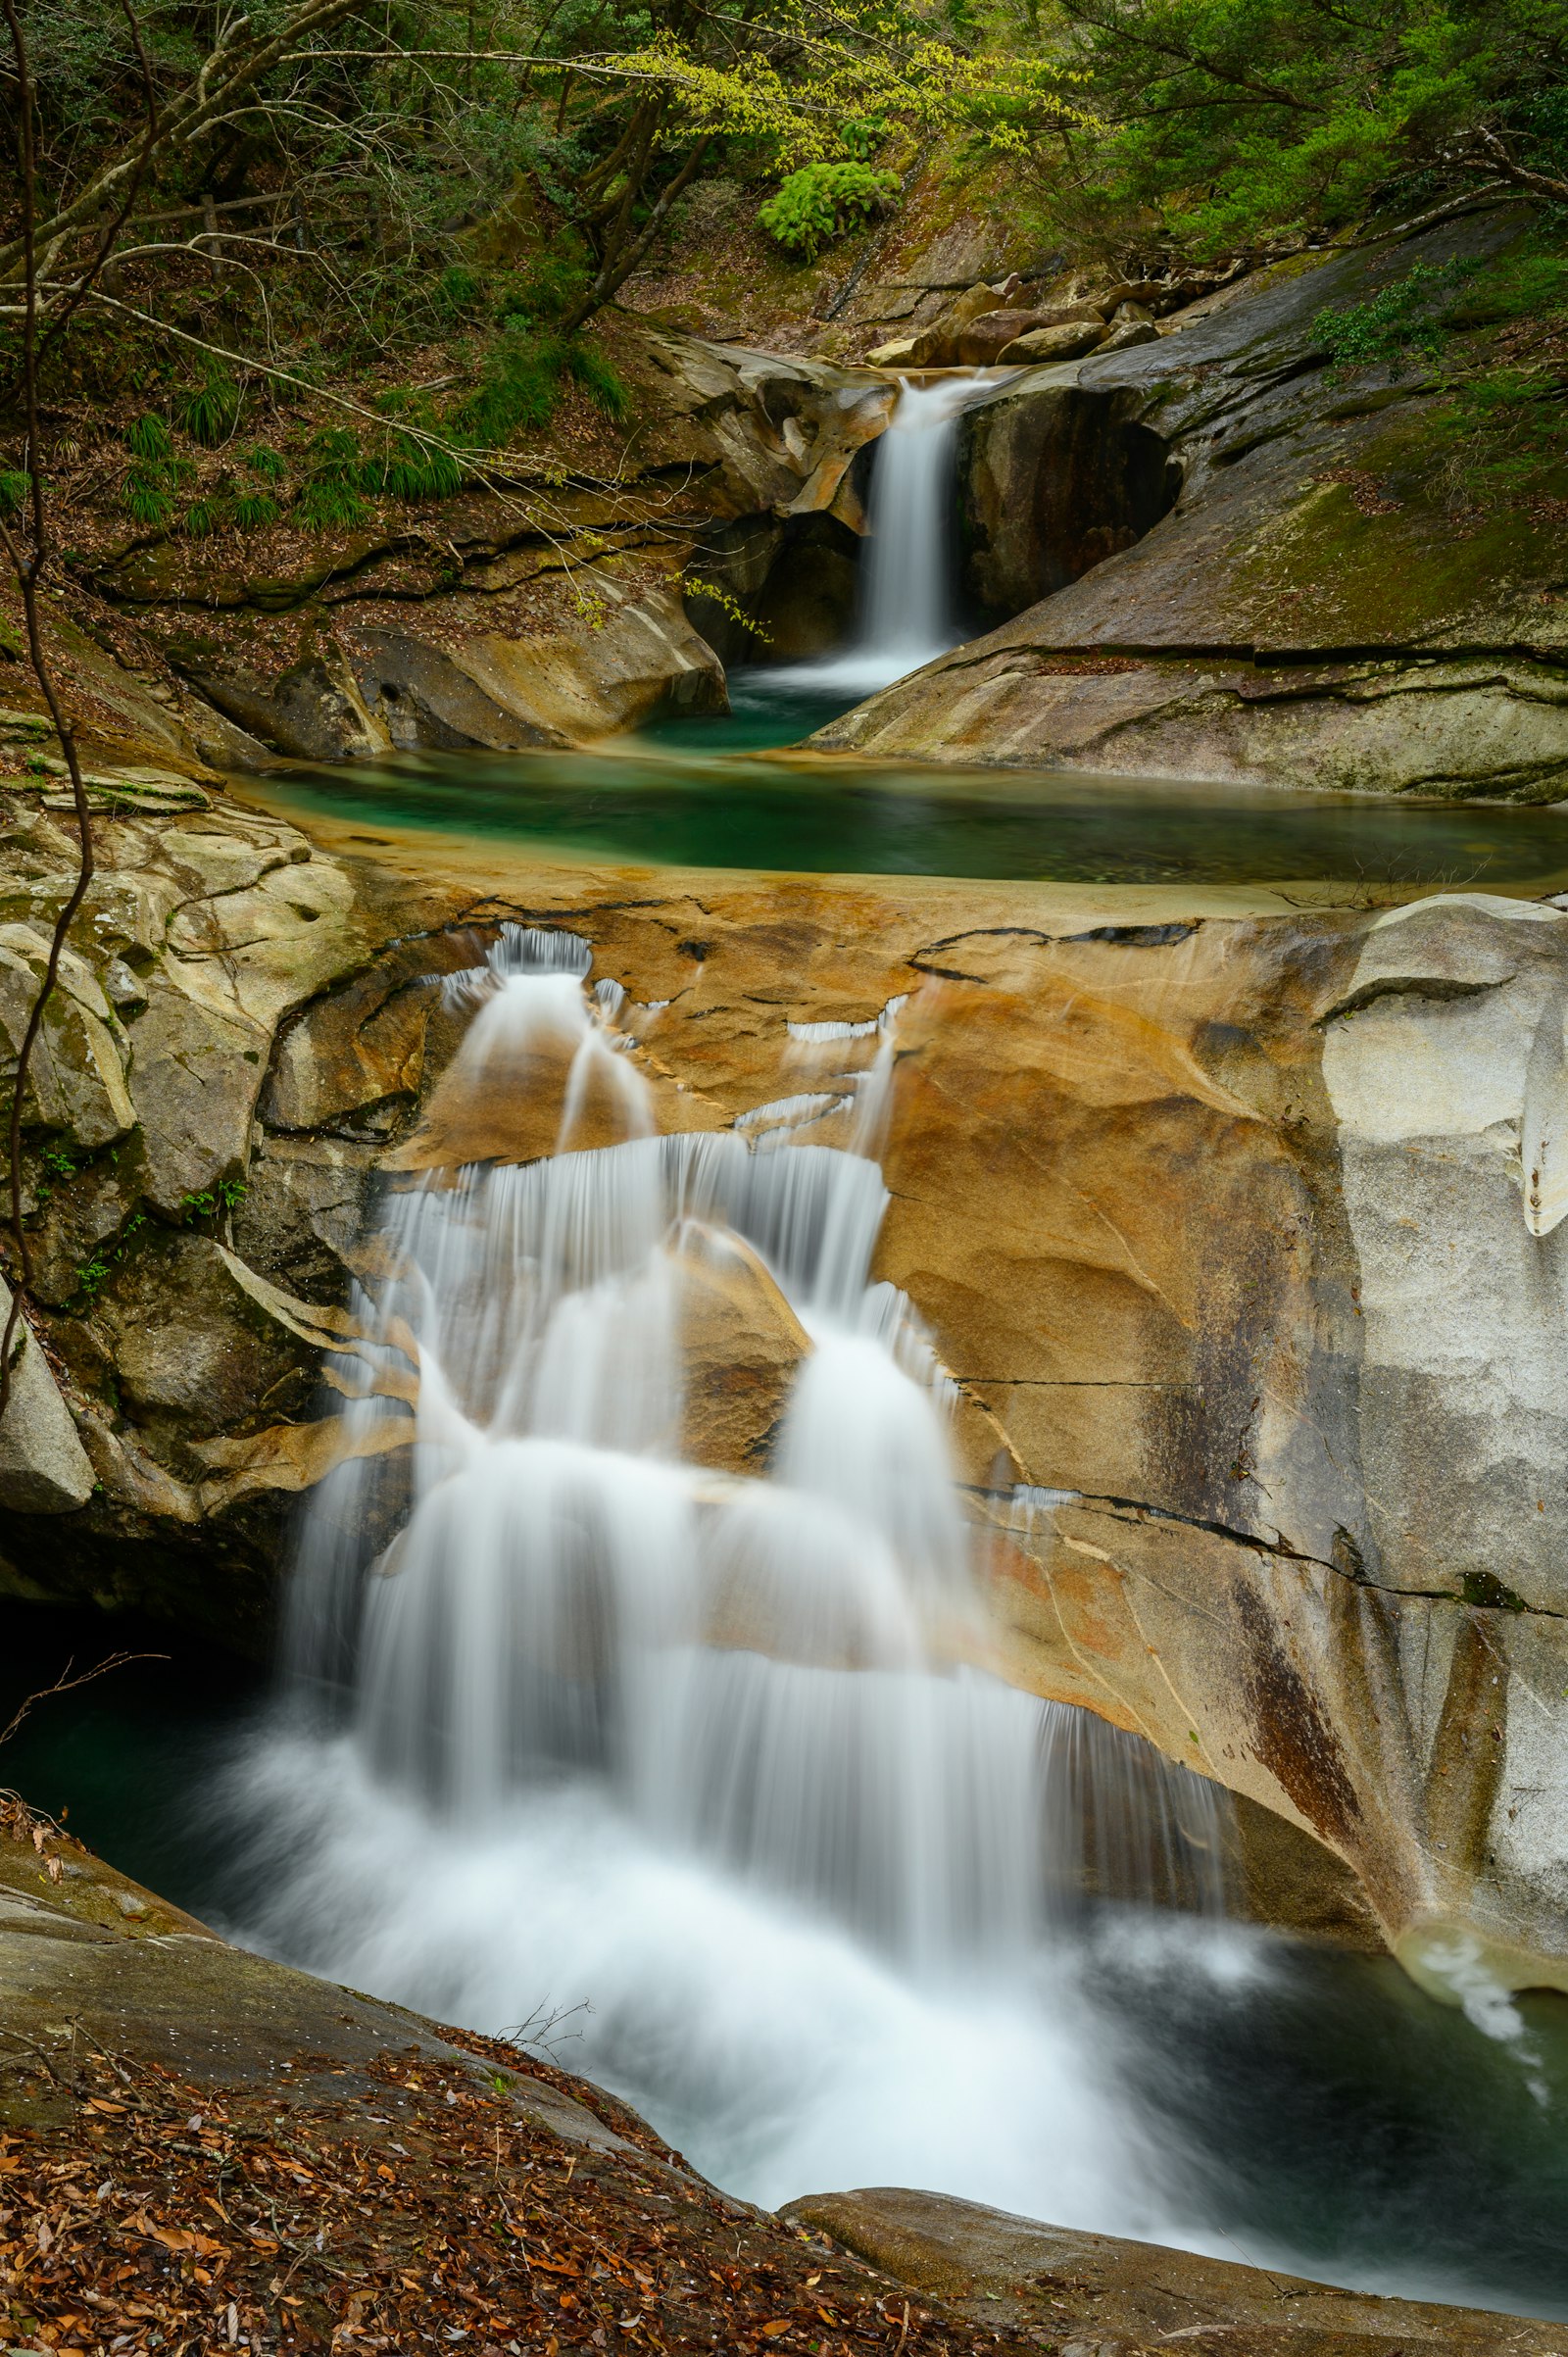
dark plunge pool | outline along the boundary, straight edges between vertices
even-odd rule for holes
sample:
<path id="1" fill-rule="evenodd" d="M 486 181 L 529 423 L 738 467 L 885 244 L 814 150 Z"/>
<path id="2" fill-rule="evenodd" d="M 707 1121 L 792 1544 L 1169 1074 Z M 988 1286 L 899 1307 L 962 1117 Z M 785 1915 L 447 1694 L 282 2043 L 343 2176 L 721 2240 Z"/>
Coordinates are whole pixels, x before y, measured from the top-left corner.
<path id="1" fill-rule="evenodd" d="M 318 769 L 297 766 L 267 780 L 267 801 L 353 826 L 428 830 L 484 839 L 546 858 L 782 871 L 1143 885 L 1350 884 L 1373 901 L 1391 888 L 1437 884 L 1538 894 L 1568 886 L 1568 809 L 1396 802 L 1383 798 L 895 762 L 784 752 L 779 747 L 826 719 L 840 703 L 767 685 L 765 672 L 737 677 L 734 713 L 724 718 L 680 721 L 597 751 L 500 756 L 425 754 Z"/>
<path id="2" fill-rule="evenodd" d="M 1517 2034 L 1501 2040 L 1422 1995 L 1391 1962 L 1167 1917 L 1110 1910 L 1067 1938 L 1036 1995 L 1044 2028 L 1095 2052 L 1094 2099 L 1157 2193 L 1164 2235 L 1213 2252 L 1368 2287 L 1568 2316 L 1568 2001 L 1544 1995 L 1519 2001 Z M 120 1866 L 217 1925 L 253 1940 L 280 1881 L 312 1873 L 314 1834 L 278 1842 L 279 1760 L 290 1748 L 262 1675 L 143 1629 L 119 1642 L 170 1651 L 39 1707 L 4 1754 L 3 1775 Z M 722 2073 L 704 2083 L 702 2030 L 688 2023 L 662 2057 L 630 2063 L 611 2050 L 610 1965 L 578 1986 L 535 1985 L 526 1958 L 530 1925 L 554 1893 L 523 1879 L 541 1852 L 491 1843 L 482 1858 L 484 1907 L 509 1905 L 519 1969 L 509 1992 L 518 2006 L 587 2003 L 557 2058 L 567 2067 L 613 2082 L 720 2183 L 735 2146 Z M 14 1606 L 0 1613 L 0 1725 L 20 1694 L 51 1681 L 67 1657 L 94 1661 L 117 1637 L 102 1624 Z M 460 1908 L 475 1857 L 460 1826 L 421 1830 L 406 1818 L 376 1858 L 421 1875 L 420 1911 Z M 319 1811 L 360 1840 L 346 1751 L 298 1747 L 288 1775 L 317 1783 Z M 972 2006 L 935 2008 L 966 2069 L 985 2053 L 986 2025 Z M 784 2031 L 807 2041 L 787 2065 L 808 2071 L 830 2033 L 804 2004 Z M 420 2003 L 444 1994 L 393 1960 L 380 1992 Z M 305 1943 L 293 1959 L 342 1975 L 352 1958 Z M 1136 2231 L 1102 2185 L 1100 2214 L 1071 2221 Z M 1060 2141 L 1061 2122 L 1025 2112 L 1038 2137 Z M 273 1836 L 255 1844 L 248 1807 L 270 1818 Z M 1097 2122 L 1079 2115 L 1086 2169 Z M 497 1891 L 504 1870 L 520 1883 L 509 1895 Z"/>

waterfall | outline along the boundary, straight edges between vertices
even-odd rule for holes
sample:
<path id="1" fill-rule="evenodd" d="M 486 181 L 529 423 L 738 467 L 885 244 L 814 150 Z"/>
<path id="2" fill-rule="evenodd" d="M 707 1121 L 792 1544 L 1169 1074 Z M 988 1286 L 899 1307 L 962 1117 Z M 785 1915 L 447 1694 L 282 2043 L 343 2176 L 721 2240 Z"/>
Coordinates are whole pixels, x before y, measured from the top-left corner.
<path id="1" fill-rule="evenodd" d="M 801 1026 L 780 1053 L 856 1102 L 849 1149 L 791 1142 L 792 1098 L 736 1132 L 657 1136 L 651 1091 L 615 1028 L 619 990 L 588 991 L 589 950 L 570 936 L 507 928 L 486 966 L 447 987 L 477 1008 L 443 1088 L 477 1100 L 526 1084 L 544 1093 L 558 1147 L 539 1160 L 438 1168 L 386 1194 L 359 1313 L 378 1338 L 343 1366 L 352 1454 L 311 1504 L 290 1612 L 296 1690 L 344 1697 L 335 1726 L 299 1721 L 247 1766 L 242 1803 L 273 1847 L 251 1935 L 363 1985 L 501 2031 L 554 1999 L 595 2008 L 585 2067 L 622 2087 L 714 2172 L 765 2199 L 874 2173 L 1144 2227 L 1126 2153 L 1092 2116 L 1068 2028 L 1036 2010 L 1039 1960 L 1081 1914 L 1084 1880 L 1152 1897 L 1163 1881 L 1218 1901 L 1219 1824 L 1211 1788 L 1096 1724 L 1011 1689 L 990 1671 L 995 1640 L 950 1456 L 947 1379 L 907 1300 L 871 1273 L 887 1194 L 875 1158 L 899 1007 L 874 1025 Z M 919 2046 L 980 2040 L 899 2168 L 890 2147 Z M 790 1359 L 762 1452 L 721 1443 L 713 1404 L 748 1396 L 760 1333 Z M 373 1505 L 395 1442 L 409 1477 L 406 1519 L 386 1544 Z M 1073 2124 L 1072 2187 L 1054 2184 L 1053 2134 L 1022 2103 Z M 694 1337 L 718 1333 L 719 1377 L 688 1385 Z M 589 1106 L 608 1108 L 612 1142 L 575 1145 Z M 1021 2136 L 1033 2157 L 1001 2165 L 980 2147 Z"/>
<path id="2" fill-rule="evenodd" d="M 960 636 L 952 609 L 955 468 L 957 417 L 977 388 L 972 378 L 943 378 L 924 386 L 903 383 L 894 416 L 877 448 L 870 494 L 859 639 L 850 657 L 881 685 L 924 664 L 956 644 Z"/>
<path id="3" fill-rule="evenodd" d="M 811 663 L 755 668 L 743 673 L 748 697 L 764 700 L 777 693 L 868 696 L 953 648 L 963 635 L 954 613 L 954 516 L 957 418 L 987 380 L 963 373 L 921 385 L 902 380 L 893 417 L 874 449 L 855 638 L 841 653 Z"/>

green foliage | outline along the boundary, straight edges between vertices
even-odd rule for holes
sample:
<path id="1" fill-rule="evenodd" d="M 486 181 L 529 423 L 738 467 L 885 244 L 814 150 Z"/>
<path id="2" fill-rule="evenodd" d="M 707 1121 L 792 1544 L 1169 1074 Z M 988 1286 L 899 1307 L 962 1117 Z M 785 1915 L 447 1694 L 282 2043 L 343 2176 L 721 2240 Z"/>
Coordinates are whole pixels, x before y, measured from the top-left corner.
<path id="1" fill-rule="evenodd" d="M 132 462 L 127 469 L 122 493 L 122 503 L 133 523 L 141 530 L 160 531 L 168 528 L 174 518 L 175 493 L 190 474 L 189 463 L 177 455 L 167 423 L 155 414 L 148 413 L 132 423 L 123 436 Z"/>
<path id="2" fill-rule="evenodd" d="M 31 495 L 31 477 L 27 472 L 14 469 L 0 469 L 0 514 L 12 515 L 18 512 Z"/>
<path id="3" fill-rule="evenodd" d="M 367 490 L 410 502 L 451 497 L 462 488 L 463 470 L 450 452 L 406 433 L 395 436 L 386 455 L 366 462 L 360 477 Z"/>
<path id="4" fill-rule="evenodd" d="M 252 445 L 245 454 L 245 462 L 250 471 L 264 482 L 275 486 L 285 479 L 288 471 L 287 463 L 281 454 L 269 445 Z"/>
<path id="5" fill-rule="evenodd" d="M 232 377 L 217 364 L 211 364 L 198 386 L 185 399 L 178 417 L 181 428 L 203 447 L 214 448 L 230 439 L 237 424 L 240 411 L 240 393 Z"/>
<path id="6" fill-rule="evenodd" d="M 478 318 L 484 299 L 483 281 L 476 271 L 465 265 L 452 265 L 442 271 L 436 287 L 436 310 L 448 323 L 457 323 Z"/>
<path id="7" fill-rule="evenodd" d="M 362 491 L 365 464 L 356 434 L 347 427 L 329 427 L 317 432 L 308 447 L 306 475 L 294 509 L 296 519 L 313 528 L 332 530 L 354 528 L 368 519 L 368 510 Z"/>
<path id="8" fill-rule="evenodd" d="M 180 519 L 181 529 L 191 538 L 206 538 L 222 529 L 229 520 L 231 512 L 226 502 L 216 496 L 206 496 L 193 501 Z"/>
<path id="9" fill-rule="evenodd" d="M 1360 304 L 1318 312 L 1313 332 L 1337 368 L 1353 369 L 1371 367 L 1397 367 L 1419 358 L 1434 359 L 1443 349 L 1446 333 L 1444 315 L 1452 291 L 1457 269 L 1451 264 L 1439 267 L 1417 264 L 1402 277 L 1388 284 Z"/>
<path id="10" fill-rule="evenodd" d="M 144 464 L 153 465 L 167 462 L 173 457 L 173 444 L 168 426 L 161 417 L 149 412 L 127 428 L 124 436 L 125 444 L 133 459 Z"/>
<path id="11" fill-rule="evenodd" d="M 231 513 L 234 525 L 244 533 L 266 529 L 279 520 L 281 510 L 277 501 L 268 492 L 246 490 L 233 499 Z"/>
<path id="12" fill-rule="evenodd" d="M 188 1193 L 182 1197 L 179 1208 L 183 1224 L 188 1227 L 203 1221 L 219 1221 L 230 1214 L 244 1203 L 247 1192 L 246 1180 L 237 1177 L 219 1180 L 212 1189 Z"/>
<path id="13" fill-rule="evenodd" d="M 560 238 L 534 257 L 526 270 L 509 274 L 495 307 L 496 322 L 506 329 L 519 320 L 548 324 L 558 321 L 586 293 L 590 274 L 585 254 L 574 237 Z"/>
<path id="14" fill-rule="evenodd" d="M 630 411 L 630 395 L 607 355 L 596 344 L 574 337 L 567 343 L 564 353 L 564 368 L 606 416 L 617 422 L 624 421 Z"/>
<path id="15" fill-rule="evenodd" d="M 629 395 L 609 360 L 595 345 L 578 338 L 568 339 L 522 319 L 510 319 L 492 353 L 479 388 L 458 410 L 456 423 L 460 431 L 480 448 L 503 448 L 517 431 L 542 430 L 553 417 L 565 378 L 577 382 L 610 417 L 621 420 L 629 412 Z"/>
<path id="16" fill-rule="evenodd" d="M 849 157 L 859 162 L 869 162 L 888 137 L 890 127 L 887 118 L 881 115 L 871 115 L 860 118 L 850 118 L 840 127 L 840 137 Z"/>
<path id="17" fill-rule="evenodd" d="M 556 407 L 564 358 L 564 340 L 522 319 L 508 319 L 488 361 L 480 385 L 458 410 L 456 422 L 460 430 L 481 448 L 500 448 L 518 430 L 537 430 L 548 424 Z"/>
<path id="18" fill-rule="evenodd" d="M 683 583 L 683 593 L 686 600 L 697 599 L 714 604 L 738 626 L 763 644 L 771 643 L 771 635 L 727 588 L 703 576 L 691 576 Z"/>
<path id="19" fill-rule="evenodd" d="M 41 1206 L 51 1200 L 56 1183 L 65 1181 L 76 1175 L 78 1164 L 69 1149 L 62 1146 L 51 1146 L 43 1149 L 38 1157 L 41 1174 L 34 1186 L 34 1198 Z"/>
<path id="20" fill-rule="evenodd" d="M 1284 242 L 1356 221 L 1376 205 L 1396 204 L 1408 215 L 1451 187 L 1478 184 L 1482 174 L 1454 173 L 1445 159 L 1488 128 L 1506 137 L 1521 164 L 1559 176 L 1568 167 L 1568 0 L 1362 0 L 1350 11 L 1338 0 L 1057 0 L 1059 16 L 1039 30 L 1091 77 L 1088 93 L 1102 131 L 1061 146 L 1041 172 L 1042 211 L 1057 225 L 1112 251 L 1130 235 L 1171 241 L 1196 258 Z M 1028 0 L 1000 0 L 992 36 L 1027 44 Z"/>
<path id="21" fill-rule="evenodd" d="M 790 174 L 773 197 L 760 207 L 758 220 L 779 245 L 810 262 L 823 244 L 863 223 L 895 199 L 900 189 L 897 175 L 854 160 L 834 163 L 813 162 Z"/>
<path id="22" fill-rule="evenodd" d="M 148 1225 L 147 1216 L 139 1210 L 132 1213 L 113 1243 L 100 1247 L 76 1271 L 76 1301 L 87 1308 L 93 1304 L 110 1275 L 127 1256 L 137 1237 Z"/>

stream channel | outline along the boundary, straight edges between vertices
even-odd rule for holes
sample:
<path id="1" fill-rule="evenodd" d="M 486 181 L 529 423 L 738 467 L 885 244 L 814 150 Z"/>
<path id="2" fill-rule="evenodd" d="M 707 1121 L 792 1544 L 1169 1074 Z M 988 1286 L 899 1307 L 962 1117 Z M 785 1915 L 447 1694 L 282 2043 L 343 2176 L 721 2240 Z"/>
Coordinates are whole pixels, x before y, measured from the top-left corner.
<path id="1" fill-rule="evenodd" d="M 392 1578 L 371 1579 L 356 1547 L 356 1459 L 304 1515 L 280 1682 L 147 1630 L 117 1640 L 161 1654 L 39 1710 L 12 1745 L 7 1774 L 120 1866 L 243 1941 L 444 2018 L 541 2040 L 560 2063 L 617 2089 L 716 2182 L 770 2206 L 811 2190 L 899 2184 L 1380 2290 L 1568 2317 L 1568 2001 L 1545 1995 L 1440 2007 L 1386 1959 L 1260 1932 L 1227 1913 L 1228 1808 L 1209 1786 L 1084 1715 L 1019 1694 L 928 1649 L 976 1612 L 927 1346 L 903 1298 L 868 1276 L 882 1203 L 871 1080 L 858 1150 L 754 1151 L 743 1137 L 655 1138 L 629 1058 L 613 1056 L 570 936 L 512 930 L 470 979 L 473 1053 L 563 1036 L 624 1107 L 622 1144 L 387 1197 L 378 1215 L 392 1253 L 382 1331 L 418 1336 L 424 1468 Z M 1568 880 L 1568 819 L 1558 810 L 1477 810 L 820 761 L 778 750 L 885 677 L 956 635 L 931 611 L 813 673 L 740 675 L 731 719 L 672 725 L 607 753 L 417 760 L 270 780 L 266 800 L 352 826 L 498 839 L 544 859 L 1192 886 L 1451 882 L 1542 891 Z M 682 1269 L 711 1253 L 763 1260 L 812 1340 L 767 1478 L 727 1484 L 681 1457 L 665 1431 Z M 63 1615 L 11 1615 L 0 1709 L 104 1641 Z M 703 1579 L 766 1598 L 767 1653 L 703 1643 Z"/>

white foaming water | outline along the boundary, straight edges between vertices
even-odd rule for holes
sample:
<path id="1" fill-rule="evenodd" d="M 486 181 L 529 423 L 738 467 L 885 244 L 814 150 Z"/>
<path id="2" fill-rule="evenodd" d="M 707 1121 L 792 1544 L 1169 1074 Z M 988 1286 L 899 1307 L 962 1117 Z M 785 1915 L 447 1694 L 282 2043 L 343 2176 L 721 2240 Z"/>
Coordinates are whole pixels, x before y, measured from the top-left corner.
<path id="1" fill-rule="evenodd" d="M 868 696 L 946 653 L 962 637 L 952 600 L 956 418 L 987 380 L 966 374 L 920 385 L 903 381 L 891 422 L 877 442 L 870 487 L 856 641 L 840 654 L 808 663 L 761 667 L 743 673 L 748 697 L 841 691 L 858 698 Z"/>
<path id="2" fill-rule="evenodd" d="M 262 1891 L 250 1935 L 337 1977 L 500 2033 L 550 2007 L 590 2006 L 574 2064 L 619 2087 L 718 2180 L 766 2202 L 836 2184 L 909 2182 L 1123 2233 L 1167 2229 L 1153 2160 L 1102 2078 L 1064 1956 L 1085 1885 L 1150 1899 L 1179 1889 L 1218 1908 L 1220 1822 L 1210 1787 L 1076 1713 L 1039 1702 L 986 1674 L 993 1637 L 952 1469 L 942 1370 L 905 1297 L 869 1275 L 887 1192 L 867 1153 L 723 1136 L 655 1137 L 647 1087 L 612 1027 L 619 999 L 587 991 L 584 945 L 510 929 L 485 970 L 453 986 L 478 1008 L 453 1076 L 476 1090 L 553 1071 L 565 1150 L 525 1166 L 448 1169 L 385 1203 L 372 1370 L 380 1389 L 346 1409 L 357 1448 L 313 1504 L 292 1599 L 291 1658 L 301 1694 L 341 1693 L 346 1720 L 324 1730 L 302 1714 L 248 1760 L 237 1804 L 253 1829 Z M 809 1339 L 761 1469 L 720 1448 L 725 1384 L 685 1397 L 687 1351 L 720 1323 L 723 1366 L 746 1370 L 750 1338 L 796 1316 Z M 373 1558 L 388 1437 L 416 1392 L 405 1526 Z M 568 1144 L 588 1095 L 618 1113 L 622 1142 L 580 1153 Z M 895 1008 L 871 1051 L 891 1054 Z"/>

